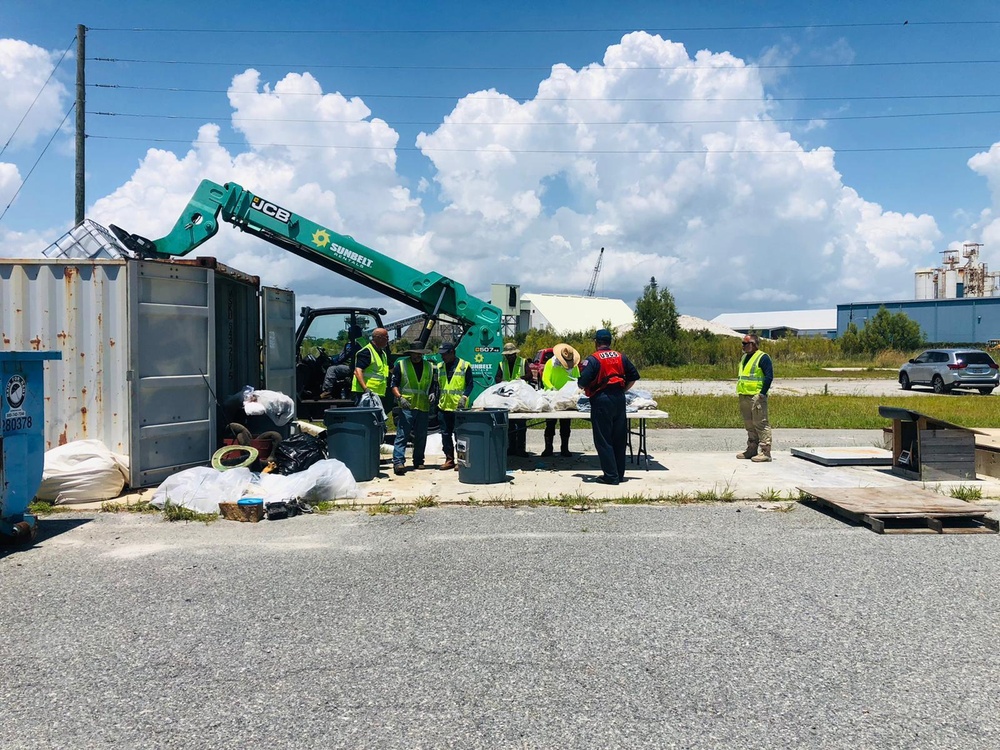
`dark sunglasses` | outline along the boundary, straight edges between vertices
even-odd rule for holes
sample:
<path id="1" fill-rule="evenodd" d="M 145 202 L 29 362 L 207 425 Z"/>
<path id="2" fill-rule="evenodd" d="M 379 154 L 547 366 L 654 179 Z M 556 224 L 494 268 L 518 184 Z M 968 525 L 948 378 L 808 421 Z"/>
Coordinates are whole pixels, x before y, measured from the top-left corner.
<path id="1" fill-rule="evenodd" d="M 742 341 L 742 346 L 747 346 L 752 344 L 755 342 L 749 341 L 744 341 L 743 343 Z"/>

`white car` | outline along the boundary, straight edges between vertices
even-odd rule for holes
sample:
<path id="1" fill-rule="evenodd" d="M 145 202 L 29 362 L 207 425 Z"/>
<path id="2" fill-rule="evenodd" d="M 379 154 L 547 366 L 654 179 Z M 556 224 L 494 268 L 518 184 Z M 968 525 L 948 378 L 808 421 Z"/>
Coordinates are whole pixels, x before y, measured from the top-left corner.
<path id="1" fill-rule="evenodd" d="M 1000 371 L 997 364 L 987 352 L 974 349 L 933 349 L 925 351 L 901 367 L 898 378 L 901 388 L 908 391 L 913 385 L 926 385 L 931 387 L 935 393 L 945 394 L 954 389 L 974 389 L 985 395 L 989 395 L 1000 383 Z"/>

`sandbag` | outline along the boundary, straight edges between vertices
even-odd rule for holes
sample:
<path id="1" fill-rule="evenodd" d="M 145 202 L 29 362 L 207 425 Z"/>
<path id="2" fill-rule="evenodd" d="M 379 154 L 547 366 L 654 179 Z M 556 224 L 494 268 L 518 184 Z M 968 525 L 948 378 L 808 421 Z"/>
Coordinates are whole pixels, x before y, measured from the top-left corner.
<path id="1" fill-rule="evenodd" d="M 128 476 L 128 459 L 111 451 L 100 440 L 81 440 L 67 443 L 45 452 L 42 482 L 36 494 L 37 499 L 51 501 L 58 505 L 99 501 L 114 498 L 121 494 Z"/>

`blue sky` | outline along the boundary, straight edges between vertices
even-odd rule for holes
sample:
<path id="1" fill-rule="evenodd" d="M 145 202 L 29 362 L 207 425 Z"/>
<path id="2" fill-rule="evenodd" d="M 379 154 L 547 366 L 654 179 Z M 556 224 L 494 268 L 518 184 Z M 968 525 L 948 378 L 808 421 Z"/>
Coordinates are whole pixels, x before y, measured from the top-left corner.
<path id="1" fill-rule="evenodd" d="M 526 292 L 582 293 L 601 245 L 607 247 L 598 292 L 633 302 L 651 275 L 673 291 L 682 312 L 709 317 L 720 312 L 833 306 L 840 301 L 912 297 L 914 268 L 935 265 L 950 243 L 985 242 L 984 259 L 999 269 L 1000 225 L 995 221 L 1000 154 L 989 149 L 1000 140 L 1000 10 L 989 2 L 697 3 L 306 3 L 174 4 L 0 0 L 0 38 L 10 40 L 0 55 L 0 146 L 8 139 L 55 63 L 73 41 L 76 23 L 87 25 L 87 216 L 154 237 L 167 231 L 200 178 L 235 181 L 421 270 L 439 270 L 485 297 L 491 282 L 518 282 Z M 33 255 L 71 226 L 73 215 L 73 115 L 47 149 L 0 223 L 0 254 Z M 311 304 L 368 300 L 363 290 L 319 277 L 308 264 L 232 232 L 204 246 L 205 253 L 295 291 Z M 0 159 L 0 212 L 6 206 L 72 104 L 75 74 L 72 50 Z"/>

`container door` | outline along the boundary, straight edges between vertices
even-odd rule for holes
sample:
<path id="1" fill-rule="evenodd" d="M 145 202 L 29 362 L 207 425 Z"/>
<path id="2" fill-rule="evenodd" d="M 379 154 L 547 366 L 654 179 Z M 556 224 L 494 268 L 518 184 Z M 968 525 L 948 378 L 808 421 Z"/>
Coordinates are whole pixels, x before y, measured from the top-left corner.
<path id="1" fill-rule="evenodd" d="M 262 287 L 263 363 L 263 380 L 265 389 L 282 393 L 294 399 L 296 394 L 295 381 L 295 297 L 293 292 L 276 288 Z"/>
<path id="2" fill-rule="evenodd" d="M 209 463 L 216 446 L 215 372 L 214 271 L 210 268 L 157 261 L 137 261 L 129 263 L 129 291 L 130 351 L 127 377 L 130 389 L 131 415 L 130 486 L 141 487 L 156 484 L 180 470 Z"/>

